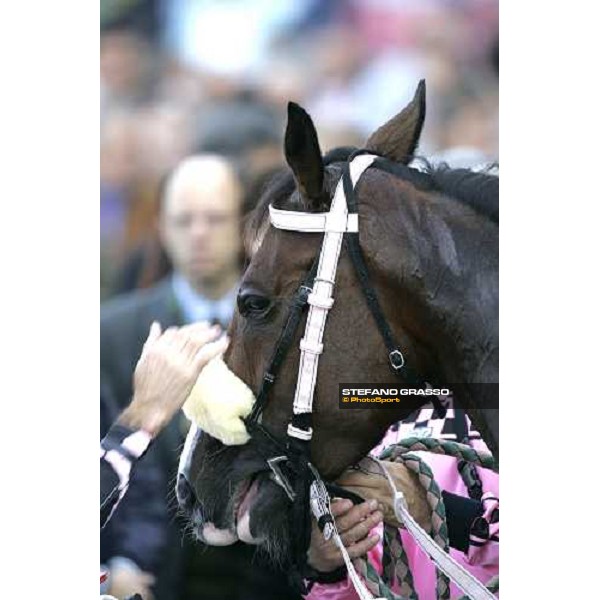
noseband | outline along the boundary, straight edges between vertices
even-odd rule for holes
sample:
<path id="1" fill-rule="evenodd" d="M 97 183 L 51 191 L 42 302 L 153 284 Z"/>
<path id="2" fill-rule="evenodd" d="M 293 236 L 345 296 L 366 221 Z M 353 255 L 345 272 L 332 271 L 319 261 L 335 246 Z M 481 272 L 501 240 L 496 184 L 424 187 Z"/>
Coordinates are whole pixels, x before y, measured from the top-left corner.
<path id="1" fill-rule="evenodd" d="M 309 503 L 314 508 L 329 501 L 326 489 L 338 496 L 350 497 L 353 501 L 363 501 L 354 495 L 331 484 L 324 485 L 310 460 L 310 442 L 313 434 L 312 423 L 313 401 L 318 369 L 319 357 L 323 352 L 323 338 L 327 317 L 334 304 L 333 291 L 342 244 L 345 243 L 364 296 L 384 341 L 391 370 L 407 384 L 417 387 L 427 383 L 407 365 L 405 357 L 388 324 L 370 280 L 359 242 L 358 200 L 355 188 L 362 175 L 369 168 L 383 166 L 389 161 L 364 151 L 356 151 L 343 166 L 341 177 L 337 184 L 329 212 L 316 213 L 282 210 L 269 206 L 270 222 L 274 228 L 298 232 L 323 233 L 321 248 L 310 269 L 293 296 L 287 318 L 262 381 L 253 410 L 246 420 L 247 431 L 266 442 L 260 445 L 271 473 L 271 479 L 282 488 L 292 503 L 293 530 L 297 534 L 293 542 L 296 567 L 302 567 L 310 540 L 310 516 L 307 507 Z M 304 334 L 300 342 L 300 357 L 292 417 L 287 428 L 287 440 L 283 442 L 270 432 L 261 422 L 261 416 L 272 388 L 307 306 L 308 312 Z M 327 510 L 318 523 L 322 530 L 333 525 Z"/>

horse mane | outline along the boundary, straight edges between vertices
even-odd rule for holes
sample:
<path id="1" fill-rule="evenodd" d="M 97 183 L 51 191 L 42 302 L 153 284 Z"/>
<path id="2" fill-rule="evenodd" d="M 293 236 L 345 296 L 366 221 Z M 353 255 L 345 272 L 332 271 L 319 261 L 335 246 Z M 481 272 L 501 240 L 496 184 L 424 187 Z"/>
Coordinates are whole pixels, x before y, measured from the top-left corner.
<path id="1" fill-rule="evenodd" d="M 482 171 L 474 171 L 464 168 L 453 169 L 445 163 L 435 166 L 426 164 L 425 171 L 433 180 L 438 191 L 453 198 L 469 206 L 496 224 L 499 224 L 499 177 L 489 172 L 497 167 L 494 163 Z"/>
<path id="2" fill-rule="evenodd" d="M 451 168 L 446 162 L 435 165 L 423 157 L 413 157 L 418 159 L 420 170 L 412 167 L 387 160 L 377 167 L 394 174 L 414 185 L 417 189 L 441 193 L 469 206 L 478 213 L 495 223 L 499 224 L 499 177 L 490 173 L 498 166 L 493 164 L 481 171 L 475 171 L 465 168 Z"/>
<path id="3" fill-rule="evenodd" d="M 499 224 L 499 177 L 488 172 L 494 170 L 495 164 L 482 171 L 474 171 L 464 168 L 453 169 L 446 163 L 434 165 L 422 157 L 418 157 L 421 168 L 419 169 L 385 159 L 378 167 L 411 183 L 419 190 L 437 192 L 450 197 L 468 206 L 494 223 Z M 292 172 L 289 168 L 283 167 L 265 185 L 255 208 L 248 216 L 244 227 L 247 246 L 260 236 L 267 220 L 268 207 L 271 203 L 277 208 L 284 208 L 302 211 L 306 209 L 300 196 L 294 193 L 296 187 Z M 357 149 L 353 147 L 339 147 L 328 152 L 324 157 L 325 166 L 346 161 Z M 333 188 L 332 178 L 328 177 L 325 184 Z"/>

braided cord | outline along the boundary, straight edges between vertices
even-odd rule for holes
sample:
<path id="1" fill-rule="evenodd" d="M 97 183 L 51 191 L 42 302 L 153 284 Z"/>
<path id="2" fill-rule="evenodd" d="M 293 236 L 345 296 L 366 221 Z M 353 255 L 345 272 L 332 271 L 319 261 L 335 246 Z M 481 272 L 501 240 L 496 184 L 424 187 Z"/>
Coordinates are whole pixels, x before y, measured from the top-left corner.
<path id="1" fill-rule="evenodd" d="M 413 454 L 408 453 L 400 454 L 402 462 L 417 475 L 419 481 L 425 490 L 428 503 L 431 509 L 431 528 L 428 533 L 441 548 L 447 553 L 449 552 L 449 537 L 446 518 L 446 512 L 441 491 L 434 478 L 433 473 L 428 464 L 419 457 Z M 450 596 L 449 577 L 436 567 L 437 585 L 437 596 L 439 600 L 448 600 Z"/>
<path id="2" fill-rule="evenodd" d="M 398 528 L 386 525 L 389 532 L 391 556 L 395 558 L 394 572 L 398 581 L 400 593 L 405 597 L 411 600 L 418 600 L 418 596 L 414 584 L 413 576 L 410 567 L 407 554 L 402 543 L 401 533 Z"/>
<path id="3" fill-rule="evenodd" d="M 399 595 L 393 592 L 390 585 L 387 585 L 372 564 L 366 558 L 362 557 L 354 560 L 355 567 L 357 571 L 361 576 L 370 592 L 377 598 L 384 598 L 387 600 L 414 600 L 406 596 Z"/>
<path id="4" fill-rule="evenodd" d="M 385 449 L 380 456 L 380 459 L 395 462 L 399 456 L 410 451 L 421 451 L 430 452 L 452 456 L 470 463 L 478 464 L 482 467 L 494 470 L 497 470 L 497 465 L 492 455 L 487 452 L 481 452 L 468 445 L 446 440 L 441 440 L 434 438 L 428 438 L 410 437 L 402 440 L 396 444 L 390 446 Z"/>
<path id="5" fill-rule="evenodd" d="M 425 490 L 428 503 L 431 509 L 431 527 L 428 533 L 445 552 L 449 552 L 449 540 L 445 506 L 440 488 L 435 481 L 431 468 L 420 457 L 410 453 L 423 451 L 452 456 L 471 464 L 477 464 L 485 468 L 498 470 L 492 454 L 478 451 L 470 446 L 451 441 L 428 438 L 409 437 L 385 449 L 379 459 L 394 462 L 401 462 L 414 473 Z M 369 590 L 377 597 L 381 597 L 387 600 L 418 600 L 407 555 L 402 543 L 400 530 L 385 524 L 384 532 L 382 566 L 384 575 L 380 576 L 376 569 L 363 557 L 355 561 L 357 570 L 362 576 Z M 437 580 L 437 600 L 448 600 L 450 596 L 449 578 L 436 566 Z M 497 575 L 485 586 L 495 593 L 499 588 L 499 581 Z M 390 590 L 396 581 L 398 583 L 400 596 Z M 462 596 L 459 600 L 469 600 L 468 596 Z"/>

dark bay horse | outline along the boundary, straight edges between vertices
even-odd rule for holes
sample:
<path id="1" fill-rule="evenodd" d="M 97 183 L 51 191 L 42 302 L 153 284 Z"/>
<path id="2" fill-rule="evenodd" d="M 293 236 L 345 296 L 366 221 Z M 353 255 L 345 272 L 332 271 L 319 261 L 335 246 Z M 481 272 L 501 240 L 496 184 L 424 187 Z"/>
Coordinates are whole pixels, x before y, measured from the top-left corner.
<path id="1" fill-rule="evenodd" d="M 391 330 L 400 338 L 407 363 L 426 380 L 454 387 L 456 401 L 466 408 L 494 455 L 498 457 L 498 410 L 489 409 L 481 396 L 487 386 L 498 385 L 498 178 L 487 174 L 436 167 L 421 173 L 407 166 L 417 146 L 425 116 L 425 87 L 422 81 L 410 105 L 369 137 L 365 149 L 386 159 L 391 168 L 369 168 L 355 188 L 359 204 L 359 240 L 372 283 Z M 230 369 L 257 393 L 276 342 L 286 321 L 291 299 L 319 252 L 323 234 L 283 231 L 269 226 L 268 205 L 290 211 L 327 212 L 342 166 L 354 149 L 337 149 L 323 157 L 312 120 L 304 110 L 290 102 L 284 150 L 290 170 L 275 178 L 266 189 L 246 231 L 251 258 L 239 290 L 238 305 L 230 330 L 231 344 L 225 358 Z M 386 351 L 372 314 L 362 294 L 346 249 L 342 250 L 334 291 L 335 303 L 326 322 L 313 407 L 311 459 L 324 479 L 333 480 L 376 446 L 390 425 L 408 416 L 415 406 L 382 410 L 372 409 L 340 410 L 338 406 L 338 382 L 394 382 Z M 284 558 L 290 550 L 290 499 L 273 481 L 255 437 L 243 446 L 225 446 L 205 433 L 192 441 L 192 459 L 186 475 L 189 489 L 184 506 L 198 539 L 213 544 L 230 544 L 239 539 L 264 546 L 274 558 Z M 291 413 L 300 351 L 298 345 L 304 327 L 300 324 L 262 414 L 262 424 L 283 440 Z"/>

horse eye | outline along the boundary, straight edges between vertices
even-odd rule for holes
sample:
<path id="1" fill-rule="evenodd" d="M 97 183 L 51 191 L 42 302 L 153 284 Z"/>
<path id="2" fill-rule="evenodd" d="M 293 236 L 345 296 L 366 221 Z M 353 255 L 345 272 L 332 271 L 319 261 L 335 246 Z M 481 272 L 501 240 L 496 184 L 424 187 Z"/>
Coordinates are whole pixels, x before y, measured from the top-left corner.
<path id="1" fill-rule="evenodd" d="M 244 289 L 239 292 L 237 299 L 238 308 L 241 315 L 245 317 L 258 316 L 263 316 L 271 305 L 271 302 L 269 298 L 252 289 Z"/>

